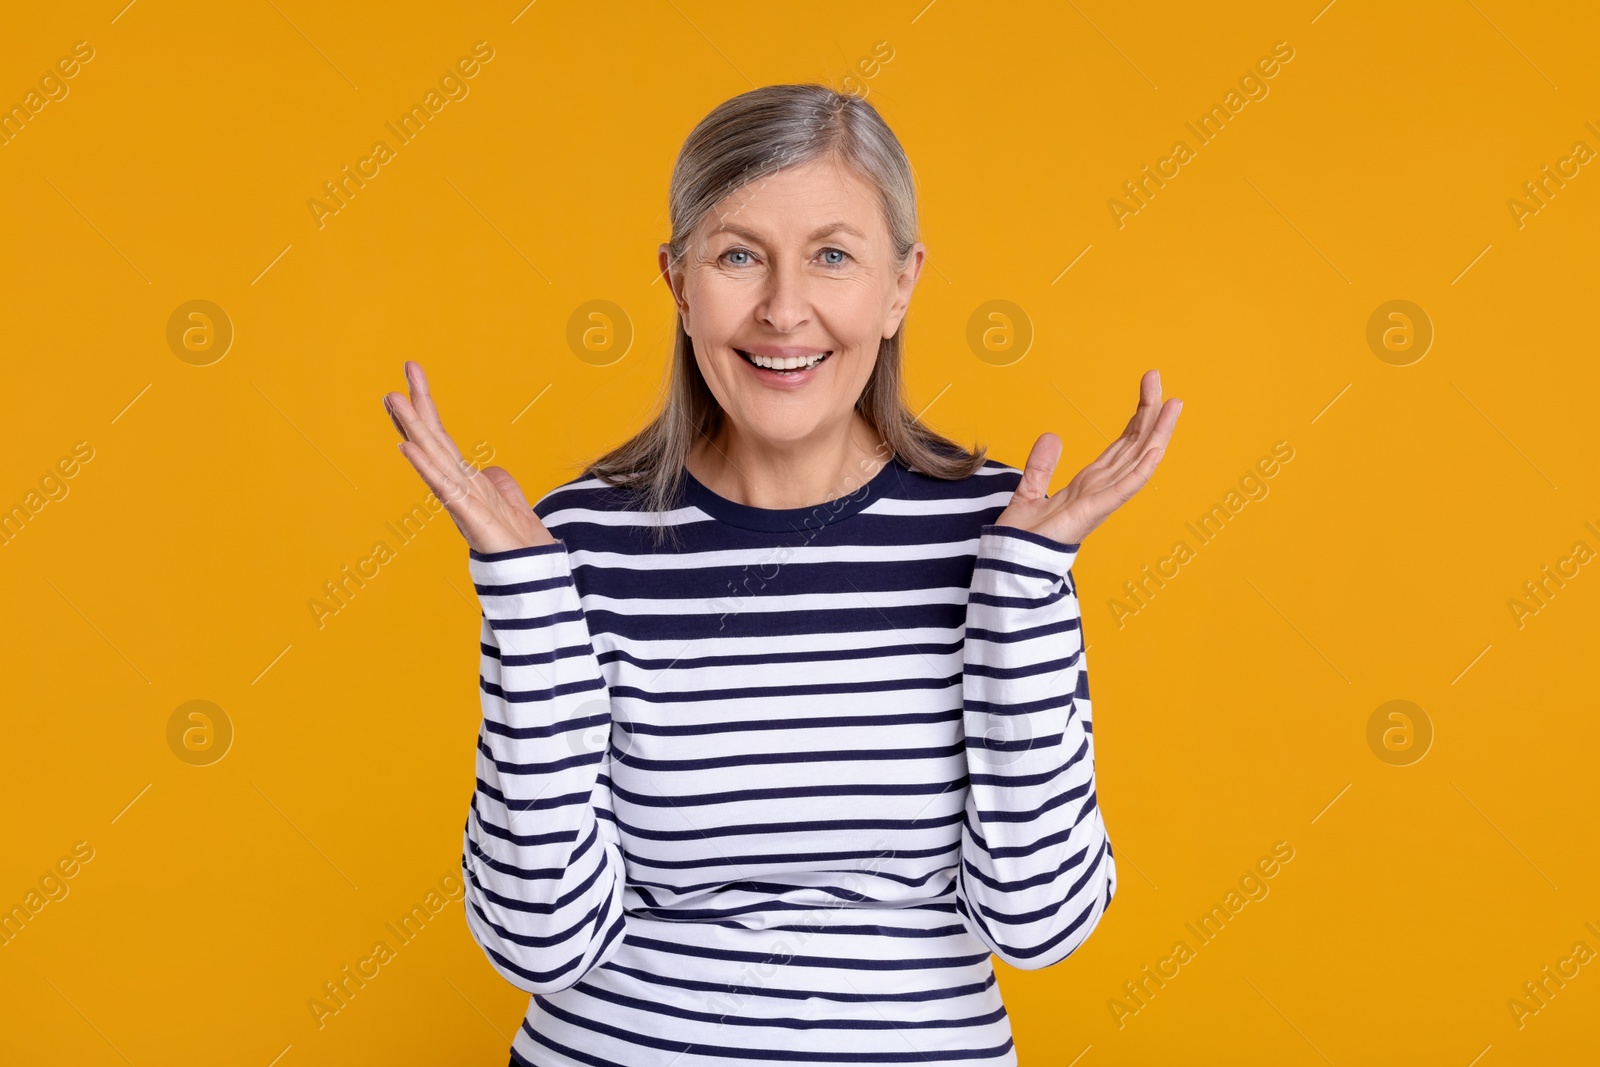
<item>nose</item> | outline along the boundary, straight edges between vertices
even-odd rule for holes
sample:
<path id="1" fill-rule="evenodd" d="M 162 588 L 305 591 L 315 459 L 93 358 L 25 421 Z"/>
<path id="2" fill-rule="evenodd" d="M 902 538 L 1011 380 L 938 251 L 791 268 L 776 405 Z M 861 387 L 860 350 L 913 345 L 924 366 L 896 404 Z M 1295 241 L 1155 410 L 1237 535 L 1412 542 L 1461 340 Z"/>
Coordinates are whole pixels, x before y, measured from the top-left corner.
<path id="1" fill-rule="evenodd" d="M 809 294 L 803 271 L 783 256 L 767 276 L 763 295 L 757 310 L 757 317 L 779 334 L 790 334 L 808 322 Z"/>

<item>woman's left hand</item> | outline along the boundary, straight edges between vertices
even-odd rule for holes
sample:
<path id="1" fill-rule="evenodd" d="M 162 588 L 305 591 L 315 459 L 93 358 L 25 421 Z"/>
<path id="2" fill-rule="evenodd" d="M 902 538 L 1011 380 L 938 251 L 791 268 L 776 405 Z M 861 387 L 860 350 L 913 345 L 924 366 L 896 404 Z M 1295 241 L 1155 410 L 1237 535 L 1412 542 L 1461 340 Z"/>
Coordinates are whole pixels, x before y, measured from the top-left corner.
<path id="1" fill-rule="evenodd" d="M 1162 404 L 1159 370 L 1151 369 L 1141 379 L 1139 403 L 1123 434 L 1054 496 L 1047 496 L 1048 488 L 1063 447 L 1060 438 L 1050 432 L 1040 436 L 1030 452 L 1023 475 L 1007 507 L 994 522 L 1018 528 L 1067 544 L 1080 543 L 1088 533 L 1100 525 L 1114 510 L 1133 496 L 1151 478 L 1176 424 L 1183 403 L 1175 397 Z"/>

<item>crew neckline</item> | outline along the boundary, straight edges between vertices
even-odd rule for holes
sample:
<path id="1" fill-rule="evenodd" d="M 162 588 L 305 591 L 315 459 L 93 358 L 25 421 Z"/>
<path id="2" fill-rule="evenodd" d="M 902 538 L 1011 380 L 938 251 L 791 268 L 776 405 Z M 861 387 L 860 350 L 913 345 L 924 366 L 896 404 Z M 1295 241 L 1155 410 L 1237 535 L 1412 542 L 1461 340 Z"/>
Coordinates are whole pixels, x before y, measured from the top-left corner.
<path id="1" fill-rule="evenodd" d="M 746 529 L 773 532 L 796 532 L 834 524 L 858 513 L 877 500 L 889 495 L 898 482 L 901 474 L 909 470 L 897 456 L 892 456 L 873 477 L 850 493 L 815 505 L 783 509 L 762 508 L 740 503 L 721 496 L 696 479 L 686 466 L 682 469 L 685 501 L 721 521 Z"/>

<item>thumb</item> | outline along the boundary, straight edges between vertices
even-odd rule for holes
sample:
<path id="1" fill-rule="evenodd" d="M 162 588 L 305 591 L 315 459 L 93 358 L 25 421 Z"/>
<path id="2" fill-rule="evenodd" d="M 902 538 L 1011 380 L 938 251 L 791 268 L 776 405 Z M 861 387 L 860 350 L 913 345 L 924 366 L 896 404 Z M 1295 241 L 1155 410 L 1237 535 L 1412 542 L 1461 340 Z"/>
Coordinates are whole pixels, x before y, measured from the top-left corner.
<path id="1" fill-rule="evenodd" d="M 1062 443 L 1059 437 L 1052 433 L 1045 433 L 1038 438 L 1029 453 L 1021 479 L 1014 494 L 1013 500 L 1025 501 L 1046 498 L 1050 482 L 1061 454 Z"/>
<path id="2" fill-rule="evenodd" d="M 490 466 L 482 469 L 480 473 L 489 479 L 504 500 L 515 508 L 524 512 L 530 511 L 531 507 L 513 476 L 502 467 Z"/>

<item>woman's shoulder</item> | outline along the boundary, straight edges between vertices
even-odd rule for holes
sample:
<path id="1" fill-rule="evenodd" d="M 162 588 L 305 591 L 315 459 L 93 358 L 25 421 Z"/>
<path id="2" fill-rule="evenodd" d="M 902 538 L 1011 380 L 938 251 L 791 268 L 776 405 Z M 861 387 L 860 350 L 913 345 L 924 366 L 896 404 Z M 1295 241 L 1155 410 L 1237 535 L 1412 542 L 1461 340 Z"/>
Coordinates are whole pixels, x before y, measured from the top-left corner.
<path id="1" fill-rule="evenodd" d="M 957 477 L 939 477 L 907 467 L 890 494 L 894 499 L 883 503 L 878 512 L 897 521 L 909 519 L 914 522 L 907 530 L 906 537 L 953 541 L 975 541 L 984 525 L 992 522 L 1008 505 L 1022 475 L 1021 470 L 999 460 L 987 456 L 968 475 Z"/>
<path id="2" fill-rule="evenodd" d="M 650 507 L 650 483 L 622 478 L 603 478 L 590 469 L 551 488 L 533 503 L 533 513 L 557 541 L 562 541 L 568 552 L 599 552 L 616 558 L 660 549 L 650 534 L 659 533 L 658 527 L 663 521 L 672 526 L 673 518 L 663 518 Z"/>
<path id="3" fill-rule="evenodd" d="M 553 519 L 559 519 L 562 513 L 571 511 L 606 512 L 613 513 L 632 510 L 639 504 L 639 490 L 611 483 L 588 470 L 549 489 L 533 502 L 532 509 L 547 524 Z"/>
<path id="4" fill-rule="evenodd" d="M 979 499 L 1003 492 L 1008 495 L 1014 491 L 1022 476 L 1022 470 L 987 455 L 971 473 L 959 478 L 942 478 L 907 466 L 901 485 L 902 494 L 917 499 L 934 500 Z"/>

